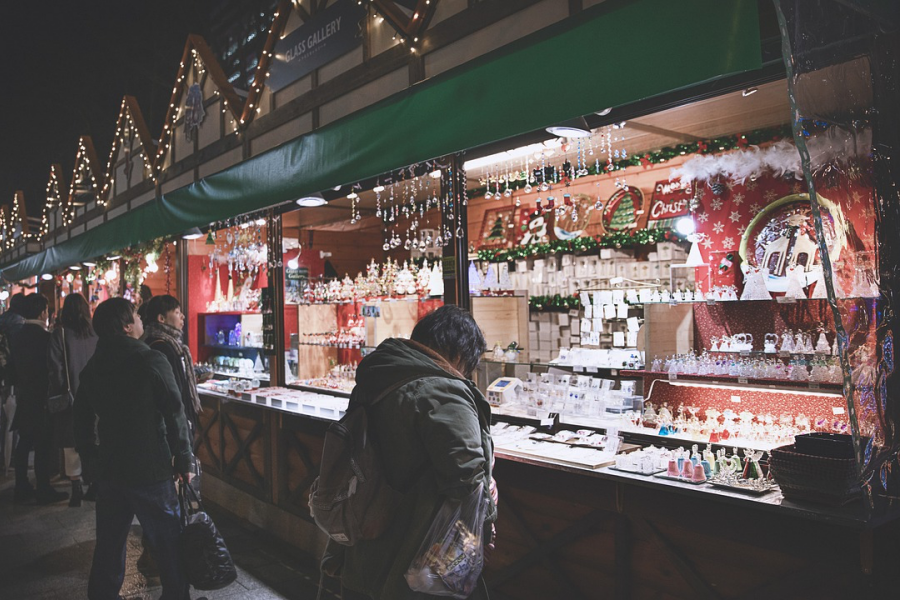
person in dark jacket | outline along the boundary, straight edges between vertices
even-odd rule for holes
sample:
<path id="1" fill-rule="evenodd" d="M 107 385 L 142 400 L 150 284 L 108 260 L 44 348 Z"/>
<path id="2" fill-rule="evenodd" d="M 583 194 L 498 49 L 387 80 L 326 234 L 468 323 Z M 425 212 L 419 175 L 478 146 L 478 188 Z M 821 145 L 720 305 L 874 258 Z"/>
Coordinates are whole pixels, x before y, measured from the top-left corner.
<path id="1" fill-rule="evenodd" d="M 19 439 L 15 453 L 15 464 L 16 480 L 14 499 L 15 503 L 23 503 L 34 497 L 41 505 L 67 500 L 70 495 L 55 490 L 50 483 L 50 465 L 52 458 L 52 420 L 47 404 L 48 393 L 47 352 L 50 335 L 46 328 L 48 315 L 48 300 L 41 294 L 35 293 L 26 296 L 23 308 L 24 324 L 11 340 L 10 375 L 17 401 L 17 407 L 12 428 L 18 431 Z M 34 450 L 35 489 L 31 487 L 28 477 L 28 456 Z"/>
<path id="2" fill-rule="evenodd" d="M 7 442 L 13 442 L 6 436 L 13 436 L 9 427 L 15 410 L 15 400 L 9 380 L 8 370 L 10 358 L 10 344 L 12 338 L 24 324 L 25 319 L 22 315 L 25 294 L 20 292 L 10 296 L 8 308 L 0 317 L 0 405 L 2 409 L 0 413 L 0 447 L 3 453 L 5 466 L 9 465 L 12 453 L 7 451 Z"/>
<path id="3" fill-rule="evenodd" d="M 184 315 L 177 299 L 170 295 L 153 296 L 146 305 L 143 321 L 145 328 L 144 340 L 151 348 L 160 352 L 165 356 L 173 370 L 180 391 L 185 413 L 188 419 L 192 434 L 196 436 L 199 426 L 198 415 L 201 409 L 196 379 L 193 366 L 193 359 L 189 348 L 183 341 Z"/>
<path id="4" fill-rule="evenodd" d="M 79 386 L 80 373 L 94 353 L 98 339 L 92 327 L 90 309 L 87 301 L 81 294 L 69 294 L 66 298 L 61 312 L 59 325 L 51 334 L 48 351 L 49 395 L 54 396 L 70 390 L 74 398 Z M 70 407 L 53 415 L 54 436 L 55 446 L 64 449 L 65 463 L 65 473 L 73 483 L 69 507 L 81 507 L 83 495 L 81 459 L 75 449 L 72 413 L 74 409 Z"/>
<path id="5" fill-rule="evenodd" d="M 490 541 L 492 524 L 496 517 L 496 503 L 490 492 L 493 445 L 490 436 L 490 408 L 470 377 L 486 349 L 483 334 L 469 314 L 456 306 L 443 306 L 425 317 L 415 326 L 410 340 L 388 338 L 360 363 L 349 405 L 367 404 L 393 386 L 401 385 L 367 410 L 369 433 L 378 452 L 386 479 L 394 488 L 403 491 L 388 530 L 377 539 L 360 541 L 349 547 L 329 541 L 322 564 L 323 573 L 340 578 L 345 598 L 372 598 L 380 600 L 404 600 L 433 598 L 411 590 L 403 577 L 445 499 L 465 499 L 482 484 L 486 508 L 485 543 Z M 486 598 L 486 592 L 482 583 L 470 598 Z"/>
<path id="6" fill-rule="evenodd" d="M 97 457 L 99 466 L 96 512 L 96 543 L 88 586 L 88 599 L 93 600 L 112 600 L 117 598 L 124 578 L 126 541 L 133 517 L 137 516 L 154 552 L 163 588 L 161 600 L 184 600 L 188 598 L 189 586 L 179 560 L 178 538 L 181 530 L 181 514 L 173 477 L 190 480 L 190 469 L 193 459 L 188 429 L 175 377 L 165 357 L 139 340 L 144 329 L 133 305 L 123 298 L 112 298 L 98 305 L 93 318 L 93 327 L 99 338 L 96 351 L 83 370 L 74 404 L 74 431 L 76 448 L 84 462 Z"/>

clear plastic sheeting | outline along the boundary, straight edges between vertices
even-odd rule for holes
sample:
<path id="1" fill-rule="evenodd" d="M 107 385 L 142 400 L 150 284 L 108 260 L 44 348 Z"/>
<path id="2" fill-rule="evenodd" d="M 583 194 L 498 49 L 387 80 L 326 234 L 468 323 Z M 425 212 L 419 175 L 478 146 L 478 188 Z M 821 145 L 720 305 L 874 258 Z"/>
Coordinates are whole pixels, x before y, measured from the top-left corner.
<path id="1" fill-rule="evenodd" d="M 898 174 L 892 172 L 891 158 L 897 163 L 899 102 L 897 57 L 898 37 L 895 7 L 882 4 L 832 0 L 775 0 L 782 36 L 784 60 L 787 68 L 795 141 L 800 152 L 811 201 L 828 300 L 832 308 L 839 341 L 848 417 L 851 423 L 862 485 L 872 505 L 881 497 L 900 497 L 900 437 L 896 429 L 900 414 L 900 386 L 894 370 L 894 336 L 898 323 L 895 298 L 900 278 L 900 202 L 897 188 Z"/>

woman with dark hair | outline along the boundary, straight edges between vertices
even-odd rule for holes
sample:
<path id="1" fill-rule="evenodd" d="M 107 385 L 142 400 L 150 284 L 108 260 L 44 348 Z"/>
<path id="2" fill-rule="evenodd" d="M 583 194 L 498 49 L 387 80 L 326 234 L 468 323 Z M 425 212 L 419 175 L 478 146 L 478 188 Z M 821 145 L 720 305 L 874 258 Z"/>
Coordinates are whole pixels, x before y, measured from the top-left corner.
<path id="1" fill-rule="evenodd" d="M 92 326 L 90 308 L 86 299 L 81 294 L 70 294 L 65 299 L 59 319 L 59 325 L 51 335 L 48 351 L 49 391 L 50 396 L 61 394 L 68 389 L 74 398 L 79 386 L 80 373 L 94 353 L 98 339 Z M 65 473 L 72 482 L 72 491 L 69 507 L 80 507 L 84 496 L 82 481 L 82 464 L 79 456 L 75 449 L 72 406 L 53 415 L 54 425 L 54 440 L 57 446 L 64 449 L 65 461 Z M 93 493 L 89 491 L 88 498 L 92 499 Z"/>

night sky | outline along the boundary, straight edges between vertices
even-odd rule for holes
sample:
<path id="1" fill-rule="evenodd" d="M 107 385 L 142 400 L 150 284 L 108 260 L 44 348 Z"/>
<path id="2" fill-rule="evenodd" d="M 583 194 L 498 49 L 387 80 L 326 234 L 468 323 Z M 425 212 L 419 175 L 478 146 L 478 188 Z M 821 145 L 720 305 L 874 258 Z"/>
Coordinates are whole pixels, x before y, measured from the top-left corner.
<path id="1" fill-rule="evenodd" d="M 4 3 L 1 21 L 5 87 L 0 120 L 0 204 L 11 204 L 15 190 L 24 190 L 30 217 L 40 217 L 51 163 L 60 163 L 69 186 L 79 135 L 91 135 L 103 170 L 107 165 L 121 99 L 126 93 L 136 96 L 154 140 L 158 138 L 188 33 L 207 35 L 206 15 L 216 0 L 108 0 L 35 2 L 28 0 Z"/>

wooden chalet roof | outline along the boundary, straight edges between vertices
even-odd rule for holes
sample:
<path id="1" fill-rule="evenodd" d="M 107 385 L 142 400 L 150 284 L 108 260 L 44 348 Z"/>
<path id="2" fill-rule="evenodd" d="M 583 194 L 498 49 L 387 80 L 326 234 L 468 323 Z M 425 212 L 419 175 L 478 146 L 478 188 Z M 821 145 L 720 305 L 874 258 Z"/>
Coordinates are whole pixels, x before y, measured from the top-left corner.
<path id="1" fill-rule="evenodd" d="M 205 66 L 219 94 L 223 97 L 228 108 L 236 120 L 242 119 L 243 102 L 235 91 L 205 40 L 200 35 L 190 34 L 186 43 L 178 72 L 176 77 L 169 108 L 167 112 L 154 161 L 154 170 L 157 174 L 161 170 L 165 156 L 165 151 L 175 130 L 181 98 L 185 90 L 184 81 L 186 77 L 187 69 L 192 65 L 192 51 L 196 51 L 199 59 Z"/>
<path id="2" fill-rule="evenodd" d="M 100 165 L 91 137 L 86 135 L 79 138 L 78 147 L 71 182 L 69 189 L 68 204 L 71 208 L 76 202 L 76 189 L 79 167 L 82 162 L 86 161 L 89 168 L 88 171 L 91 178 L 90 187 L 99 201 L 99 193 L 103 185 L 103 174 L 100 169 Z"/>
<path id="3" fill-rule="evenodd" d="M 104 204 L 108 202 L 116 155 L 123 141 L 122 135 L 129 120 L 137 135 L 137 139 L 144 155 L 146 164 L 152 165 L 156 155 L 156 148 L 139 106 L 136 97 L 129 95 L 125 95 L 122 101 L 112 145 L 99 201 Z"/>

